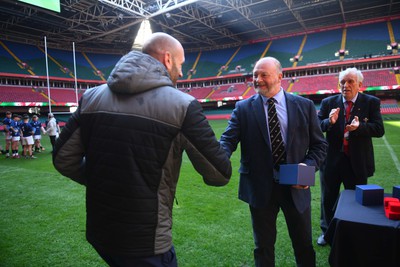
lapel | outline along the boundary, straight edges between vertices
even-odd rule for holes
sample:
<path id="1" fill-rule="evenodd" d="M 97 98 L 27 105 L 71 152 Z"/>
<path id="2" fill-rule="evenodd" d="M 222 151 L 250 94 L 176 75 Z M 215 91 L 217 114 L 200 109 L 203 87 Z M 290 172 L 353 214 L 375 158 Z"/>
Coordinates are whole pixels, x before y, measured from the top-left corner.
<path id="1" fill-rule="evenodd" d="M 336 123 L 340 128 L 340 133 L 342 133 L 344 132 L 345 124 L 345 108 L 343 102 L 343 98 L 341 94 L 337 95 L 334 105 L 332 108 L 336 108 L 339 107 L 340 109 L 338 120 Z"/>
<path id="2" fill-rule="evenodd" d="M 358 95 L 356 102 L 354 104 L 353 111 L 352 109 L 351 116 L 351 120 L 353 120 L 354 116 L 358 116 L 360 121 L 362 120 L 361 111 L 361 109 L 364 105 L 364 96 L 363 94 L 359 92 Z"/>
<path id="3" fill-rule="evenodd" d="M 267 143 L 268 147 L 270 147 L 270 142 L 267 129 L 267 125 L 265 111 L 263 104 L 262 98 L 258 93 L 253 99 L 251 103 L 252 108 L 256 118 L 258 125 L 266 143 Z"/>
<path id="4" fill-rule="evenodd" d="M 301 113 L 298 110 L 298 105 L 295 97 L 294 97 L 290 94 L 289 94 L 284 91 L 285 99 L 286 100 L 287 116 L 288 121 L 287 130 L 286 151 L 290 151 L 291 145 L 294 137 L 296 133 L 295 132 L 297 128 L 297 126 L 298 120 L 295 119 L 297 115 Z"/>

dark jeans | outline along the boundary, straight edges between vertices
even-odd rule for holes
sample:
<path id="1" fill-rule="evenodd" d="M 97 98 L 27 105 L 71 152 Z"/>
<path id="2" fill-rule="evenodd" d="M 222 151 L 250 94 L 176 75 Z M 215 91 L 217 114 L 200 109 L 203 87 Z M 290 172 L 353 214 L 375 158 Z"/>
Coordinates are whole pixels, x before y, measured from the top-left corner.
<path id="1" fill-rule="evenodd" d="M 275 244 L 277 231 L 276 230 L 276 221 L 279 210 L 282 209 L 285 217 L 296 260 L 297 266 L 315 266 L 315 252 L 312 243 L 311 216 L 311 206 L 304 213 L 300 213 L 295 206 L 292 198 L 290 186 L 286 186 L 274 184 L 272 196 L 270 201 L 266 207 L 262 208 L 255 208 L 250 206 L 255 244 L 254 257 L 256 267 L 271 267 L 275 266 Z"/>
<path id="2" fill-rule="evenodd" d="M 138 258 L 120 256 L 116 256 L 105 254 L 97 250 L 98 253 L 109 266 L 114 267 L 177 267 L 177 260 L 175 252 L 173 245 L 172 248 L 168 251 L 163 254 L 148 257 Z"/>
<path id="3" fill-rule="evenodd" d="M 323 233 L 325 233 L 334 215 L 336 209 L 336 205 L 339 195 L 341 184 L 343 183 L 345 189 L 354 190 L 356 185 L 360 185 L 367 184 L 367 177 L 356 177 L 352 168 L 350 158 L 341 152 L 337 167 L 326 170 L 325 164 L 320 170 L 321 199 L 321 229 Z"/>

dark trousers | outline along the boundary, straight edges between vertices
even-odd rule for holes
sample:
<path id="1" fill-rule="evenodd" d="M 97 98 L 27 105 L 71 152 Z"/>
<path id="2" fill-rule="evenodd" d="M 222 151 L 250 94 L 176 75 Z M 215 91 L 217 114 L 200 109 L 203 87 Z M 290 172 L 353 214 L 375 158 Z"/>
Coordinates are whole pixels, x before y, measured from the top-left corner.
<path id="1" fill-rule="evenodd" d="M 269 267 L 275 266 L 275 244 L 277 231 L 276 228 L 276 221 L 279 210 L 282 209 L 284 214 L 295 255 L 297 266 L 315 266 L 315 252 L 312 245 L 311 214 L 311 206 L 304 213 L 300 213 L 295 206 L 292 198 L 290 186 L 286 186 L 274 184 L 272 196 L 270 201 L 266 207 L 262 208 L 255 208 L 250 206 L 251 217 L 252 217 L 253 232 L 255 244 L 254 257 L 256 267 Z"/>
<path id="2" fill-rule="evenodd" d="M 50 137 L 50 141 L 52 146 L 52 150 L 54 151 L 54 148 L 56 140 L 56 136 L 48 136 Z"/>
<path id="3" fill-rule="evenodd" d="M 138 258 L 119 256 L 108 255 L 97 250 L 98 253 L 109 266 L 114 267 L 177 267 L 177 260 L 175 252 L 173 245 L 170 250 L 162 254 L 148 257 Z"/>
<path id="4" fill-rule="evenodd" d="M 358 177 L 355 175 L 351 165 L 351 159 L 342 152 L 339 157 L 338 164 L 335 168 L 329 168 L 327 171 L 325 164 L 320 170 L 321 199 L 321 229 L 323 233 L 325 233 L 334 215 L 336 207 L 336 203 L 338 199 L 341 185 L 343 183 L 345 189 L 354 190 L 356 185 L 360 185 L 367 184 L 367 177 Z"/>

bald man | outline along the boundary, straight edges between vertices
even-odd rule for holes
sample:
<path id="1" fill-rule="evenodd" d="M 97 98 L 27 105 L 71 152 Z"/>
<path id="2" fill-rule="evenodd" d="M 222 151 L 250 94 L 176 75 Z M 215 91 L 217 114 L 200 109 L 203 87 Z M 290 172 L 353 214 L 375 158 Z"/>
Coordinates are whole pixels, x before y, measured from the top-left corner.
<path id="1" fill-rule="evenodd" d="M 286 93 L 281 87 L 282 73 L 282 66 L 277 59 L 270 57 L 259 59 L 253 70 L 253 81 L 257 94 L 248 99 L 237 102 L 227 128 L 223 134 L 220 141 L 229 156 L 236 150 L 240 141 L 241 147 L 239 198 L 249 204 L 251 215 L 255 245 L 254 256 L 256 267 L 275 266 L 276 219 L 280 208 L 284 213 L 296 260 L 297 266 L 315 266 L 315 252 L 312 245 L 311 218 L 311 194 L 308 186 L 298 185 L 280 185 L 279 180 L 279 169 L 281 164 L 300 164 L 318 167 L 325 158 L 327 145 L 319 125 L 313 102 L 305 98 Z"/>
<path id="2" fill-rule="evenodd" d="M 53 164 L 59 172 L 86 187 L 87 226 L 86 237 L 104 260 L 111 266 L 178 266 L 172 240 L 172 209 L 184 149 L 195 168 L 202 176 L 205 183 L 214 186 L 221 186 L 227 184 L 231 175 L 231 164 L 225 152 L 216 139 L 198 101 L 189 95 L 181 92 L 175 88 L 178 78 L 182 76 L 181 66 L 184 62 L 184 51 L 178 40 L 164 33 L 154 33 L 144 45 L 143 52 L 133 51 L 121 58 L 110 75 L 106 84 L 87 90 L 81 99 L 79 107 L 68 122 L 57 141 L 53 157 Z"/>

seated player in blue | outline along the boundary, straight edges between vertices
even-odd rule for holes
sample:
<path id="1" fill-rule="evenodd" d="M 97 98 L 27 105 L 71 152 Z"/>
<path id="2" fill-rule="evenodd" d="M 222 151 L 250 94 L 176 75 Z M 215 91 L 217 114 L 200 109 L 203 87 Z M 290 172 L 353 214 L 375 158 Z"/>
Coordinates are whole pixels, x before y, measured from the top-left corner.
<path id="1" fill-rule="evenodd" d="M 10 128 L 9 128 L 12 139 L 12 157 L 13 159 L 20 158 L 19 154 L 18 154 L 20 138 L 20 128 L 21 124 L 20 122 L 21 116 L 17 114 L 13 114 L 13 120 L 11 121 Z"/>
<path id="2" fill-rule="evenodd" d="M 25 113 L 23 117 L 23 122 L 21 125 L 22 139 L 23 151 L 23 155 L 25 155 L 25 159 L 33 159 L 37 158 L 32 154 L 32 145 L 34 144 L 33 135 L 35 133 L 35 129 L 34 129 L 29 121 L 29 116 Z"/>
<path id="3" fill-rule="evenodd" d="M 41 135 L 42 131 L 44 133 L 45 131 L 43 127 L 41 122 L 38 120 L 38 116 L 37 115 L 33 115 L 32 117 L 32 121 L 30 123 L 34 129 L 35 131 L 34 136 L 33 134 L 34 144 L 34 150 L 39 153 L 43 150 L 45 150 L 41 145 Z"/>

